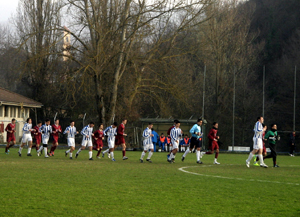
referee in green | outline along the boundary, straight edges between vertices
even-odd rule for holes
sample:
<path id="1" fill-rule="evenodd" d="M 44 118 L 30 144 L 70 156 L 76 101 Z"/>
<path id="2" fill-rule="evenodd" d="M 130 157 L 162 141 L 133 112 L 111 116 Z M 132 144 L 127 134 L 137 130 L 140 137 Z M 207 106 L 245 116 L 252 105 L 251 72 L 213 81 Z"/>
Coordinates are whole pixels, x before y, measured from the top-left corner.
<path id="1" fill-rule="evenodd" d="M 273 166 L 275 167 L 279 167 L 276 163 L 277 154 L 276 151 L 276 140 L 280 141 L 280 138 L 277 133 L 277 126 L 276 124 L 272 124 L 271 126 L 271 130 L 268 131 L 265 135 L 264 139 L 266 139 L 268 141 L 269 147 L 271 151 L 271 154 L 270 154 L 262 159 L 273 158 Z"/>

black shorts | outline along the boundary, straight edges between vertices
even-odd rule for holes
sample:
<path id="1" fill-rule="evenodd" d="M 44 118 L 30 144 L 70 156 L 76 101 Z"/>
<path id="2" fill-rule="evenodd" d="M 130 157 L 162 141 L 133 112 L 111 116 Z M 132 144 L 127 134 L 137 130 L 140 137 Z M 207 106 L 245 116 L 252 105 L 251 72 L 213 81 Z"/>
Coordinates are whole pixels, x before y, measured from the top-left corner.
<path id="1" fill-rule="evenodd" d="M 190 148 L 191 149 L 195 148 L 193 147 L 197 148 L 201 148 L 202 146 L 202 141 L 198 139 L 195 137 L 191 137 Z"/>

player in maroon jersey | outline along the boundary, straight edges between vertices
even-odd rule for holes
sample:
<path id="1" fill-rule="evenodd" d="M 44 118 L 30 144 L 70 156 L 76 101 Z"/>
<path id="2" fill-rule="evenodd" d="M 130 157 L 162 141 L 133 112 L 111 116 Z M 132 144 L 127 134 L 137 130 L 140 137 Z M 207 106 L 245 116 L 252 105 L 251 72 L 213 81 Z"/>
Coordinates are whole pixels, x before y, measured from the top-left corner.
<path id="1" fill-rule="evenodd" d="M 99 126 L 99 129 L 92 134 L 94 134 L 93 139 L 94 139 L 94 143 L 95 147 L 93 147 L 93 151 L 94 150 L 98 151 L 97 156 L 98 159 L 100 159 L 100 156 L 99 156 L 102 150 L 103 146 L 104 135 L 103 130 L 103 125 L 102 122 Z"/>
<path id="2" fill-rule="evenodd" d="M 53 143 L 49 154 L 51 155 L 49 156 L 54 156 L 54 152 L 58 145 L 59 132 L 60 134 L 62 131 L 62 129 L 60 125 L 59 124 L 59 119 L 56 119 L 55 122 L 56 123 L 52 125 L 52 130 L 53 134 L 52 132 Z"/>
<path id="3" fill-rule="evenodd" d="M 42 125 L 42 121 L 38 121 L 36 126 L 35 126 L 32 128 L 36 131 L 32 131 L 32 134 L 35 139 L 35 145 L 31 146 L 33 147 L 36 147 L 36 151 L 40 150 L 39 149 L 39 148 L 41 141 L 41 134 L 40 129 Z"/>
<path id="4" fill-rule="evenodd" d="M 117 131 L 116 141 L 116 145 L 121 145 L 122 147 L 123 160 L 127 160 L 129 158 L 127 157 L 126 156 L 126 146 L 124 136 L 126 136 L 128 135 L 124 133 L 126 122 L 127 124 L 127 120 L 125 119 L 123 119 L 121 124 L 118 126 Z"/>
<path id="5" fill-rule="evenodd" d="M 213 123 L 213 128 L 209 131 L 208 136 L 210 148 L 211 151 L 206 152 L 202 152 L 201 155 L 203 156 L 205 154 L 213 154 L 215 149 L 216 152 L 215 155 L 214 164 L 220 164 L 217 160 L 219 153 L 219 146 L 218 144 L 219 136 L 217 136 L 218 127 L 218 123 L 216 122 Z"/>
<path id="6" fill-rule="evenodd" d="M 16 120 L 14 119 L 12 119 L 11 123 L 10 123 L 6 126 L 5 130 L 7 133 L 7 143 L 5 151 L 6 154 L 10 153 L 9 152 L 9 148 L 16 144 L 16 141 L 14 133 L 15 133 L 15 124 Z"/>

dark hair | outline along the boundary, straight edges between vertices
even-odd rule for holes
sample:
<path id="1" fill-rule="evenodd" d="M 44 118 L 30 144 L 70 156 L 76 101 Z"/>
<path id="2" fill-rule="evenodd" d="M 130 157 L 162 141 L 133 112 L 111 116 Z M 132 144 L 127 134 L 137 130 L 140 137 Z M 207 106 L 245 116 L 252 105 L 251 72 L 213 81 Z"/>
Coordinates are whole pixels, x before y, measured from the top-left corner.
<path id="1" fill-rule="evenodd" d="M 36 123 L 39 124 L 43 122 L 40 120 Z"/>
<path id="2" fill-rule="evenodd" d="M 13 118 L 12 121 L 15 121 L 17 119 Z"/>
<path id="3" fill-rule="evenodd" d="M 51 119 L 46 119 L 45 122 L 49 122 L 50 120 Z"/>
<path id="4" fill-rule="evenodd" d="M 276 125 L 274 122 L 272 125 L 271 123 L 271 128 L 275 125 Z"/>
<path id="5" fill-rule="evenodd" d="M 90 121 L 92 122 L 89 122 L 89 124 L 93 124 L 94 126 L 94 122 Z"/>
<path id="6" fill-rule="evenodd" d="M 161 135 L 164 135 L 164 133 L 161 133 Z"/>
<path id="7" fill-rule="evenodd" d="M 152 131 L 154 131 L 154 128 L 152 128 Z"/>
<path id="8" fill-rule="evenodd" d="M 260 120 L 262 116 L 258 116 L 260 117 L 257 117 L 257 121 L 259 121 Z"/>
<path id="9" fill-rule="evenodd" d="M 262 123 L 262 126 L 265 127 L 265 124 Z"/>
<path id="10" fill-rule="evenodd" d="M 214 126 L 219 122 L 213 122 L 213 126 Z"/>
<path id="11" fill-rule="evenodd" d="M 174 123 L 177 123 L 179 121 L 176 119 L 175 118 Z"/>
<path id="12" fill-rule="evenodd" d="M 149 121 L 148 125 L 152 125 L 151 121 L 150 123 Z"/>
<path id="13" fill-rule="evenodd" d="M 203 120 L 200 118 L 196 121 L 199 122 Z"/>
<path id="14" fill-rule="evenodd" d="M 104 124 L 102 122 L 101 124 L 100 122 L 99 127 Z"/>
<path id="15" fill-rule="evenodd" d="M 126 119 L 126 118 L 122 118 L 122 122 L 128 119 Z"/>
<path id="16" fill-rule="evenodd" d="M 176 124 L 180 123 L 179 119 L 178 121 L 177 119 L 175 123 Z"/>
<path id="17" fill-rule="evenodd" d="M 117 122 L 114 122 L 113 124 L 114 126 L 118 126 Z"/>
<path id="18" fill-rule="evenodd" d="M 55 121 L 57 121 L 58 120 L 59 122 L 59 118 L 56 118 Z"/>
<path id="19" fill-rule="evenodd" d="M 71 120 L 70 123 L 74 122 L 75 121 Z"/>
<path id="20" fill-rule="evenodd" d="M 28 123 L 29 120 L 31 120 L 31 118 L 27 118 L 26 122 Z"/>

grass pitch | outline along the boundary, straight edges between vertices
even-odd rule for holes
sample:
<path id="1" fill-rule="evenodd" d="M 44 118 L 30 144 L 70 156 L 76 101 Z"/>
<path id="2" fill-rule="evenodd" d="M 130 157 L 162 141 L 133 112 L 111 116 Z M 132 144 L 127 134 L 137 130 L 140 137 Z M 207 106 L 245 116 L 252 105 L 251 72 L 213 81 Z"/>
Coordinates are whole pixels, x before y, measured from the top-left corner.
<path id="1" fill-rule="evenodd" d="M 141 152 L 125 152 L 129 159 L 123 162 L 121 150 L 115 152 L 116 163 L 107 158 L 96 159 L 94 151 L 94 161 L 88 161 L 88 151 L 82 151 L 77 159 L 71 160 L 63 155 L 65 150 L 57 150 L 54 157 L 47 158 L 35 156 L 35 149 L 31 158 L 26 156 L 27 149 L 23 149 L 23 156 L 19 157 L 16 149 L 11 149 L 10 155 L 5 155 L 3 147 L 0 151 L 0 178 L 1 182 L 0 193 L 1 197 L 0 210 L 0 216 L 156 216 L 273 216 L 300 216 L 300 157 L 278 156 L 278 163 L 281 168 L 273 168 L 271 158 L 265 161 L 270 167 L 266 169 L 253 166 L 249 168 L 245 167 L 246 154 L 219 154 L 220 165 L 213 165 L 214 155 L 206 155 L 202 158 L 204 165 L 197 165 L 195 153 L 187 155 L 185 161 L 181 162 L 181 153 L 177 154 L 176 163 L 171 164 L 166 161 L 166 153 L 156 153 L 152 156 L 153 164 L 145 161 L 142 165 L 139 161 Z"/>

